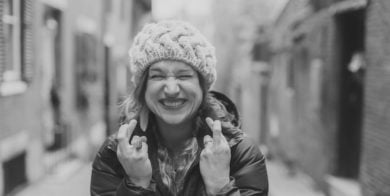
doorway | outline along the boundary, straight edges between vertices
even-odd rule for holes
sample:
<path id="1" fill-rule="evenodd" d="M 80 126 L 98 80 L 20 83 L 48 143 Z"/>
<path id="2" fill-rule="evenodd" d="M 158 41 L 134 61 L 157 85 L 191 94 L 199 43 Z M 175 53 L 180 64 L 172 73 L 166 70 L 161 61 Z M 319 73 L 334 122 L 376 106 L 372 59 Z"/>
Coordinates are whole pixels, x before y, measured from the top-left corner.
<path id="1" fill-rule="evenodd" d="M 340 70 L 340 92 L 339 109 L 340 113 L 338 121 L 339 123 L 337 135 L 337 145 L 335 175 L 342 177 L 354 179 L 358 179 L 359 175 L 361 147 L 362 111 L 364 103 L 363 102 L 364 73 L 365 65 L 363 58 L 364 50 L 365 10 L 361 9 L 362 10 L 351 11 L 337 15 L 336 18 L 336 23 L 338 39 L 339 53 L 338 59 Z"/>

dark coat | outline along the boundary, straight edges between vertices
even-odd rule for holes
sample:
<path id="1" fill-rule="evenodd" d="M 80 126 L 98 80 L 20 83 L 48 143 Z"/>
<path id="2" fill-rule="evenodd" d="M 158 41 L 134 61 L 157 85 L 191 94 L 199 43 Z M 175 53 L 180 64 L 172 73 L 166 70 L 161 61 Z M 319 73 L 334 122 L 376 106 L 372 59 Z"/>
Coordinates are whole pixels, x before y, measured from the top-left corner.
<path id="1" fill-rule="evenodd" d="M 149 147 L 149 157 L 151 161 L 153 172 L 151 186 L 147 189 L 133 185 L 128 179 L 125 172 L 117 158 L 116 152 L 117 148 L 117 142 L 114 135 L 110 136 L 104 143 L 98 152 L 92 166 L 91 191 L 91 196 L 120 196 L 141 195 L 166 196 L 170 195 L 168 190 L 161 180 L 156 153 L 157 149 L 153 134 L 142 132 L 138 126 L 132 135 L 144 135 L 148 138 L 147 142 Z M 219 195 L 247 195 L 268 196 L 268 180 L 264 156 L 260 151 L 258 145 L 244 135 L 242 139 L 231 147 L 230 178 L 230 184 L 225 187 Z M 199 152 L 197 157 L 186 175 L 182 192 L 178 195 L 189 196 L 199 196 L 206 195 L 203 181 L 199 167 Z M 234 107 L 230 101 L 227 106 L 228 110 Z M 198 141 L 200 144 L 203 138 L 199 137 Z"/>

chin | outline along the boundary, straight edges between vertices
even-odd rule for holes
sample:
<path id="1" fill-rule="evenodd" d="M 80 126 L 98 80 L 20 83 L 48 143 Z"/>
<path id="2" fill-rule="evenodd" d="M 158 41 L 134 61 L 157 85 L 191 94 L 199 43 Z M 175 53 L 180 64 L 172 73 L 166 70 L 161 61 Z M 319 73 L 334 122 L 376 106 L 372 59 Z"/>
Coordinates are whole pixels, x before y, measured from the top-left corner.
<path id="1" fill-rule="evenodd" d="M 166 116 L 161 119 L 163 119 L 165 123 L 173 125 L 181 124 L 181 123 L 185 122 L 185 120 L 187 119 L 183 118 L 183 116 Z"/>

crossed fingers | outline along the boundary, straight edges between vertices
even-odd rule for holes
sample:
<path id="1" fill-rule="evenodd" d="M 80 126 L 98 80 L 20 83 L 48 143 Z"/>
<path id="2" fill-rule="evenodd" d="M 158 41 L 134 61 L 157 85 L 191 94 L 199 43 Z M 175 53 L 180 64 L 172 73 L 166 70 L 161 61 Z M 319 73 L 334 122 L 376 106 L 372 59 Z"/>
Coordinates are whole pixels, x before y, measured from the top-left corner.
<path id="1" fill-rule="evenodd" d="M 137 122 L 134 118 L 127 124 L 125 124 L 120 127 L 117 135 L 118 145 L 118 150 L 126 154 L 130 153 L 135 150 L 147 151 L 146 138 L 145 136 L 140 136 L 134 135 L 129 145 L 129 141 L 133 133 L 136 126 Z"/>
<path id="2" fill-rule="evenodd" d="M 216 145 L 220 145 L 221 143 L 225 143 L 226 141 L 225 137 L 223 136 L 222 131 L 221 122 L 218 120 L 213 121 L 210 117 L 206 117 L 206 122 L 212 131 L 212 137 L 208 135 L 207 134 L 204 138 L 204 143 L 205 147 L 208 147 L 214 144 Z"/>

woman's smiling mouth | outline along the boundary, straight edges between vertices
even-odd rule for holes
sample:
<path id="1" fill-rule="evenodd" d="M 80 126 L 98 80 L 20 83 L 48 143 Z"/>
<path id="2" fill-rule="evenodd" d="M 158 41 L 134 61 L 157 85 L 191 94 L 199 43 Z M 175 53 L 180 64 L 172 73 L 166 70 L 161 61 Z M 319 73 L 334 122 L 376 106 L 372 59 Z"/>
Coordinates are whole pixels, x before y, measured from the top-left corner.
<path id="1" fill-rule="evenodd" d="M 178 108 L 182 106 L 183 104 L 184 106 L 185 100 L 183 99 L 162 99 L 164 100 L 160 100 L 160 103 L 167 108 L 172 109 Z"/>

